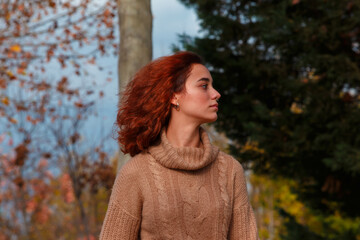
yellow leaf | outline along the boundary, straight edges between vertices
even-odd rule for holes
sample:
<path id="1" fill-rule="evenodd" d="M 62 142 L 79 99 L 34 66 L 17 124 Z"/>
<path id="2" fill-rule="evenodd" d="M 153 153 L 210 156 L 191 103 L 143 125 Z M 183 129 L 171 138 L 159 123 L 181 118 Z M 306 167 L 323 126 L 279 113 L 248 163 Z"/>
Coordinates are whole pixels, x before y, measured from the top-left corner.
<path id="1" fill-rule="evenodd" d="M 7 70 L 9 71 L 6 71 L 6 73 L 9 77 L 13 77 L 14 75 L 11 71 Z"/>
<path id="2" fill-rule="evenodd" d="M 303 113 L 303 110 L 300 104 L 293 102 L 290 108 L 290 111 L 295 114 L 299 114 Z"/>
<path id="3" fill-rule="evenodd" d="M 249 140 L 245 143 L 246 144 L 242 146 L 241 153 L 246 153 L 244 152 L 250 151 L 255 152 L 259 154 L 264 154 L 265 152 L 265 150 L 258 147 L 258 145 L 259 145 L 257 141 L 253 141 Z"/>
<path id="4" fill-rule="evenodd" d="M 9 105 L 9 103 L 10 103 L 8 98 L 7 97 L 3 97 L 1 100 L 1 102 L 5 105 Z"/>
<path id="5" fill-rule="evenodd" d="M 10 47 L 11 52 L 12 51 L 15 52 L 19 53 L 17 52 L 21 52 L 21 47 L 17 44 L 16 44 Z"/>
<path id="6" fill-rule="evenodd" d="M 8 11 L 6 14 L 6 18 L 5 16 L 7 22 L 8 21 L 9 21 L 11 17 L 11 15 Z"/>

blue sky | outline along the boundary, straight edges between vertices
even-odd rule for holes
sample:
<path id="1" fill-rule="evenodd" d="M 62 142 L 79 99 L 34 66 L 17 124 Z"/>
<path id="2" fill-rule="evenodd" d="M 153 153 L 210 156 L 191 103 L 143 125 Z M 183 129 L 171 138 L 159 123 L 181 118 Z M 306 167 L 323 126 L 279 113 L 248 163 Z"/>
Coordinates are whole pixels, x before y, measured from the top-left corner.
<path id="1" fill-rule="evenodd" d="M 170 44 L 177 43 L 177 34 L 186 33 L 193 36 L 198 34 L 199 26 L 196 15 L 193 9 L 189 9 L 176 0 L 151 0 L 152 5 L 153 21 L 153 54 L 154 58 L 156 58 L 165 55 L 171 54 Z"/>

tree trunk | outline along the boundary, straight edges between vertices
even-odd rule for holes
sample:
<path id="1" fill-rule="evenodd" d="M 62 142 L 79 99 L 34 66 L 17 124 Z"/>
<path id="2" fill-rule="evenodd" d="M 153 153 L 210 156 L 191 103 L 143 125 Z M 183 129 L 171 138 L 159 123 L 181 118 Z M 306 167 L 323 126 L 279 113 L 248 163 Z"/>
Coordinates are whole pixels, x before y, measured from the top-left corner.
<path id="1" fill-rule="evenodd" d="M 120 43 L 118 65 L 119 97 L 121 97 L 121 93 L 135 73 L 143 66 L 147 64 L 152 58 L 152 23 L 151 0 L 117 0 L 118 8 L 118 13 L 120 36 Z M 118 163 L 118 170 L 129 158 L 129 156 L 125 155 L 120 151 Z"/>

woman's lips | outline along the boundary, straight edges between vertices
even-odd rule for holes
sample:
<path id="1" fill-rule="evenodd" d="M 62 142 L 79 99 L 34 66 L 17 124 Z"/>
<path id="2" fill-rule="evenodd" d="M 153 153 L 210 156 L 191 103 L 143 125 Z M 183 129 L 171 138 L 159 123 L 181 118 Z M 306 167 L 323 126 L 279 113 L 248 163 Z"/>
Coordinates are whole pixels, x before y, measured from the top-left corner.
<path id="1" fill-rule="evenodd" d="M 218 109 L 218 104 L 214 104 L 214 105 L 209 106 L 217 109 Z"/>

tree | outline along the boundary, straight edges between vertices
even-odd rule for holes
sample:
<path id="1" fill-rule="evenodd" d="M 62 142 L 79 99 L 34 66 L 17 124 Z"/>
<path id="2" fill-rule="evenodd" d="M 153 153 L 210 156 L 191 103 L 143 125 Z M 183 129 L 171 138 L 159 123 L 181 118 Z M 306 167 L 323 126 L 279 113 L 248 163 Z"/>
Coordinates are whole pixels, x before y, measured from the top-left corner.
<path id="1" fill-rule="evenodd" d="M 120 36 L 120 41 L 118 65 L 119 92 L 119 96 L 121 99 L 121 93 L 124 89 L 135 73 L 152 59 L 152 23 L 151 0 L 117 0 L 118 9 L 118 13 Z M 118 166 L 118 170 L 129 159 L 128 155 L 120 154 Z"/>
<path id="2" fill-rule="evenodd" d="M 94 66 L 97 58 L 109 54 L 110 50 L 117 49 L 115 41 L 113 20 L 115 16 L 116 6 L 112 1 L 107 1 L 100 5 L 95 1 L 86 0 L 76 1 L 0 1 L 0 138 L 2 138 L 0 152 L 0 238 L 10 239 L 14 238 L 23 239 L 59 238 L 62 233 L 66 238 L 66 231 L 54 235 L 49 234 L 41 235 L 37 224 L 53 223 L 53 226 L 58 226 L 56 221 L 65 220 L 53 216 L 54 206 L 50 196 L 55 195 L 57 190 L 52 188 L 51 182 L 62 174 L 69 177 L 75 203 L 73 220 L 82 230 L 75 229 L 73 237 L 90 237 L 90 233 L 95 234 L 100 231 L 99 226 L 86 229 L 92 215 L 87 212 L 84 196 L 89 190 L 94 197 L 99 189 L 110 188 L 113 178 L 107 155 L 100 138 L 94 138 L 92 143 L 83 141 L 85 121 L 96 112 L 88 110 L 104 95 L 103 91 L 95 88 L 105 81 L 107 74 L 96 82 L 89 82 L 90 76 L 86 67 Z"/>
<path id="3" fill-rule="evenodd" d="M 348 0 L 311 1 L 307 0 L 238 1 L 192 0 L 181 0 L 187 6 L 196 8 L 204 36 L 193 38 L 181 36 L 182 47 L 196 52 L 204 57 L 213 76 L 216 88 L 221 92 L 219 119 L 215 124 L 217 129 L 226 133 L 233 141 L 231 149 L 233 154 L 240 158 L 245 166 L 250 166 L 257 172 L 293 179 L 297 184 L 296 191 L 302 201 L 317 213 L 326 216 L 338 215 L 355 219 L 360 215 L 360 209 L 357 205 L 360 200 L 360 194 L 357 187 L 360 182 L 359 155 L 360 139 L 356 130 L 360 120 L 359 96 L 360 64 L 359 40 L 360 36 L 360 2 Z M 360 230 L 356 227 L 349 232 L 350 239 L 359 234 Z"/>

